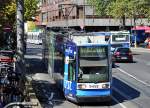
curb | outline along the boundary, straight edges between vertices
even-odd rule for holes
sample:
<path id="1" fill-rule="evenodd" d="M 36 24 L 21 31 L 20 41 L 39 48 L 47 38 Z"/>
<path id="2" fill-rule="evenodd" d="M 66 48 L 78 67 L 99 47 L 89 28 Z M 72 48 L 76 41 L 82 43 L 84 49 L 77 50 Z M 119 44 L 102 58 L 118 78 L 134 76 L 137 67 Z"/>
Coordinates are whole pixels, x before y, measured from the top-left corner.
<path id="1" fill-rule="evenodd" d="M 26 77 L 25 72 L 25 70 L 22 71 L 22 66 L 19 66 L 22 64 L 16 63 L 16 70 L 21 73 L 24 72 L 23 75 L 24 73 L 25 83 L 25 89 L 26 95 L 30 102 L 30 103 L 34 104 L 30 106 L 32 107 L 30 108 L 42 108 L 42 107 L 38 99 L 37 99 L 36 95 L 32 86 L 32 80 Z M 34 105 L 35 103 L 37 105 Z"/>
<path id="2" fill-rule="evenodd" d="M 32 80 L 28 78 L 26 78 L 27 80 L 25 85 L 26 87 L 27 92 L 27 96 L 28 96 L 31 103 L 36 103 L 36 105 L 31 107 L 32 108 L 42 108 L 41 104 L 40 104 L 39 100 L 38 100 L 33 88 L 32 84 Z"/>

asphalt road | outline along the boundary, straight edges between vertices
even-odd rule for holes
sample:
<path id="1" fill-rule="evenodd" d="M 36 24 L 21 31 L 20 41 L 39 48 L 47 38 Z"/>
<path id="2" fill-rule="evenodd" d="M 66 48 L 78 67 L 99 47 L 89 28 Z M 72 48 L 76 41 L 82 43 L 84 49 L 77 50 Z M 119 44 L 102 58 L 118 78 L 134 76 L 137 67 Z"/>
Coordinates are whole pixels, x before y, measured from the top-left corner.
<path id="1" fill-rule="evenodd" d="M 27 54 L 25 55 L 26 61 L 27 72 L 27 76 L 31 77 L 33 80 L 34 89 L 43 107 L 44 108 L 150 108 L 150 59 L 150 55 L 149 51 L 143 51 L 134 49 L 134 63 L 116 63 L 116 67 L 114 68 L 112 73 L 113 75 L 113 93 L 112 100 L 111 104 L 103 103 L 97 103 L 87 104 L 87 103 L 80 105 L 75 104 L 65 99 L 62 92 L 57 88 L 55 82 L 49 75 L 45 70 L 45 68 L 43 64 L 42 57 L 41 52 L 42 54 L 42 49 L 41 45 L 38 45 L 28 44 L 27 49 Z"/>
<path id="2" fill-rule="evenodd" d="M 120 81 L 114 81 L 113 83 L 113 87 L 115 91 L 117 91 L 128 100 L 124 103 L 123 103 L 126 107 L 126 108 L 130 107 L 130 104 L 127 103 L 130 102 L 136 106 L 136 107 L 141 108 L 150 108 L 150 51 L 146 50 L 145 51 L 140 49 L 135 49 L 137 50 L 133 50 L 134 56 L 134 62 L 132 63 L 116 63 L 116 67 L 117 68 L 113 69 L 113 77 Z M 121 81 L 122 83 L 122 84 L 117 82 Z"/>

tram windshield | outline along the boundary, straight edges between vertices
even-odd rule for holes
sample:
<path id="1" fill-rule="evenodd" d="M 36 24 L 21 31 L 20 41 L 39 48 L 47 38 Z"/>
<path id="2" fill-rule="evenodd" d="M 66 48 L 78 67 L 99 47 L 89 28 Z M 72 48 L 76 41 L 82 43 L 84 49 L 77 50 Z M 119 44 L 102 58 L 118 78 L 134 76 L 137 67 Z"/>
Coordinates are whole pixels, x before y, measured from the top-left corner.
<path id="1" fill-rule="evenodd" d="M 108 47 L 106 46 L 96 46 L 96 47 L 91 46 L 89 47 L 80 47 L 79 50 L 79 69 L 78 82 L 87 83 L 94 83 L 105 82 L 109 80 L 109 72 L 108 55 Z"/>

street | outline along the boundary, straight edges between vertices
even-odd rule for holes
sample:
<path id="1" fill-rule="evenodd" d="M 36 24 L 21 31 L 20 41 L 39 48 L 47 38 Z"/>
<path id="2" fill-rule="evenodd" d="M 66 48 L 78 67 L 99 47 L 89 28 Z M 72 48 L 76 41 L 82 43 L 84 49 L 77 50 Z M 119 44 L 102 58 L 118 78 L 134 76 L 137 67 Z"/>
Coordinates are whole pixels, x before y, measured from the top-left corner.
<path id="1" fill-rule="evenodd" d="M 116 67 L 114 68 L 112 73 L 113 75 L 113 84 L 112 88 L 113 90 L 112 101 L 110 104 L 106 103 L 95 103 L 89 104 L 85 103 L 80 105 L 81 104 L 78 105 L 66 100 L 64 97 L 62 92 L 58 89 L 57 88 L 55 82 L 49 75 L 45 70 L 42 59 L 42 49 L 41 45 L 37 45 L 29 44 L 27 46 L 27 52 L 25 56 L 26 60 L 27 74 L 27 76 L 32 78 L 33 80 L 33 86 L 39 100 L 44 108 L 149 108 L 150 104 L 150 70 L 150 61 L 149 54 L 150 56 L 150 51 L 146 51 L 138 49 L 134 49 L 133 52 L 134 62 L 132 63 L 125 63 L 127 62 L 120 63 L 116 63 Z"/>
<path id="2" fill-rule="evenodd" d="M 149 57 L 150 53 L 146 52 L 146 51 L 144 52 L 139 50 L 139 52 L 137 49 L 136 53 L 134 50 L 134 63 L 117 63 L 116 65 L 117 68 L 113 70 L 113 75 L 115 80 L 117 79 L 117 81 L 116 81 L 113 80 L 113 87 L 115 91 L 117 91 L 128 100 L 125 105 L 127 108 L 130 107 L 128 103 L 131 102 L 135 104 L 137 106 L 141 108 L 149 108 L 150 104 L 149 102 L 150 100 L 150 78 L 149 80 L 150 74 L 150 59 Z M 117 82 L 121 82 L 120 84 Z"/>
<path id="3" fill-rule="evenodd" d="M 7 108 L 11 106 L 15 106 L 20 108 L 24 107 L 41 108 L 150 108 L 150 0 L 0 0 L 1 5 L 0 8 L 0 56 L 0 108 Z"/>

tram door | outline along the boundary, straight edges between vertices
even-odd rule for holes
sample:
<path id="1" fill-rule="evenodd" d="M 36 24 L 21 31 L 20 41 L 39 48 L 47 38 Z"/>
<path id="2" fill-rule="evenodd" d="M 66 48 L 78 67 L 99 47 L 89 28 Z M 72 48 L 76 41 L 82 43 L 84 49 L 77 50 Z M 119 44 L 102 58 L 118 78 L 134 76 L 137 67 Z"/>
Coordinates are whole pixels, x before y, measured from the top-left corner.
<path id="1" fill-rule="evenodd" d="M 76 72 L 76 59 L 75 58 L 71 58 L 73 57 L 68 53 L 66 53 L 65 56 L 65 65 L 64 80 L 64 92 L 66 97 L 74 98 L 73 97 L 75 96 L 76 92 L 76 80 L 75 82 L 76 76 L 75 78 Z"/>

